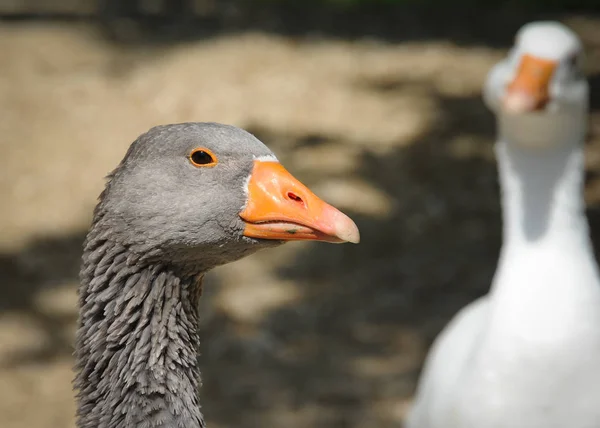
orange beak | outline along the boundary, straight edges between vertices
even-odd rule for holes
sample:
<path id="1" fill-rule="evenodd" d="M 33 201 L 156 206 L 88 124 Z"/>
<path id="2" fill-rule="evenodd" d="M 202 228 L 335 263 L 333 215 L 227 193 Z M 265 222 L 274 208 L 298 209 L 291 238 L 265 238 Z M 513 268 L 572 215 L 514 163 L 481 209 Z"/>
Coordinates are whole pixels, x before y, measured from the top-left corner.
<path id="1" fill-rule="evenodd" d="M 321 200 L 304 185 L 295 178 L 278 162 L 256 160 L 248 184 L 248 201 L 246 207 L 241 211 L 240 216 L 245 223 L 244 235 L 253 238 L 277 240 L 313 240 L 334 243 L 340 243 L 347 242 L 358 243 L 360 239 L 358 228 L 350 218 L 335 208 Z"/>
<path id="2" fill-rule="evenodd" d="M 509 84 L 506 95 L 503 101 L 503 105 L 506 110 L 514 114 L 537 111 L 541 109 L 546 105 L 549 100 L 549 86 L 551 78 L 556 68 L 557 62 L 538 58 L 525 54 L 522 58 L 517 74 L 513 81 Z"/>

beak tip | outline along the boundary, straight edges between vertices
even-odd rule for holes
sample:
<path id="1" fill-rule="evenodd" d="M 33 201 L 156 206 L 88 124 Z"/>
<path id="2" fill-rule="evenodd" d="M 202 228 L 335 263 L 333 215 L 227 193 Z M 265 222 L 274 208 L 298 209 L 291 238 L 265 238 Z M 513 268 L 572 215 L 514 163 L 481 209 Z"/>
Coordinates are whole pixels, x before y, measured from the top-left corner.
<path id="1" fill-rule="evenodd" d="M 346 216 L 345 221 L 338 223 L 336 232 L 336 236 L 343 241 L 349 243 L 358 244 L 360 241 L 360 233 L 358 228 L 356 224 L 350 218 Z"/>
<path id="2" fill-rule="evenodd" d="M 360 243 L 360 234 L 357 227 L 354 231 L 353 231 L 345 237 L 346 241 L 350 243 L 356 244 Z"/>
<path id="3" fill-rule="evenodd" d="M 516 92 L 507 94 L 503 101 L 503 106 L 506 111 L 510 113 L 515 114 L 523 113 L 534 110 L 536 105 L 535 99 L 527 94 L 519 92 Z"/>

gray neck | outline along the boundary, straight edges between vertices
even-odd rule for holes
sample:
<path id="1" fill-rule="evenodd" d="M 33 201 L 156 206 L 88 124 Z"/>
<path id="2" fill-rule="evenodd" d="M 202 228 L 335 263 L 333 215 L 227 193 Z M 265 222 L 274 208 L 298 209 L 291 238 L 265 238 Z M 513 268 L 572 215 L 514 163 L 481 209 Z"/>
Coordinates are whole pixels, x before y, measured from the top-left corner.
<path id="1" fill-rule="evenodd" d="M 85 246 L 81 276 L 80 297 L 80 314 L 76 345 L 76 375 L 75 386 L 78 390 L 78 428 L 131 428 L 136 427 L 159 428 L 205 428 L 198 400 L 199 372 L 197 364 L 197 302 L 200 286 L 198 277 L 177 275 L 170 267 L 157 264 L 144 264 L 134 255 L 122 247 L 107 240 L 90 238 L 90 234 Z"/>

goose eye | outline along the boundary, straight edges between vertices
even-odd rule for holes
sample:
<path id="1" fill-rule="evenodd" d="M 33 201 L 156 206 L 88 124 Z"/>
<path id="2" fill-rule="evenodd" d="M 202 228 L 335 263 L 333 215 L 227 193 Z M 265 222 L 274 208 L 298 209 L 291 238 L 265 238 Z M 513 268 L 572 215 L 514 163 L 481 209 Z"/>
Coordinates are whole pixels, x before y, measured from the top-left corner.
<path id="1" fill-rule="evenodd" d="M 217 159 L 215 155 L 208 149 L 204 148 L 195 148 L 191 153 L 189 157 L 190 161 L 194 166 L 199 167 L 211 167 L 217 165 Z"/>
<path id="2" fill-rule="evenodd" d="M 578 66 L 578 59 L 577 55 L 571 55 L 567 60 L 567 65 L 572 69 L 576 69 Z"/>
<path id="3" fill-rule="evenodd" d="M 568 75 L 569 75 L 576 79 L 580 79 L 584 78 L 584 75 L 580 58 L 576 53 L 568 58 L 566 62 Z"/>

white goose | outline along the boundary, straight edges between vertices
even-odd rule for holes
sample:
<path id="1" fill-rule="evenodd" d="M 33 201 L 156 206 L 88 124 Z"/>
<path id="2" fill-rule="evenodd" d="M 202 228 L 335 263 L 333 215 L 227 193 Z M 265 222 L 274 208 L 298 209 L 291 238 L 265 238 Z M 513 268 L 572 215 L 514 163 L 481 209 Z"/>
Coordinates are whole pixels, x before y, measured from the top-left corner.
<path id="1" fill-rule="evenodd" d="M 500 178 L 503 214 L 503 247 L 490 293 L 459 312 L 433 344 L 422 374 L 414 405 L 407 418 L 406 428 L 600 428 L 600 281 L 588 233 L 583 194 L 584 161 L 583 146 L 588 118 L 588 85 L 581 72 L 582 46 L 576 35 L 558 22 L 536 22 L 524 26 L 517 35 L 515 49 L 490 71 L 484 90 L 485 103 L 496 113 L 499 134 L 496 150 Z"/>

